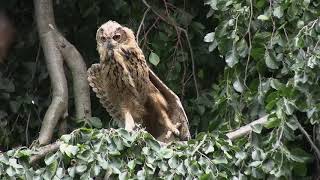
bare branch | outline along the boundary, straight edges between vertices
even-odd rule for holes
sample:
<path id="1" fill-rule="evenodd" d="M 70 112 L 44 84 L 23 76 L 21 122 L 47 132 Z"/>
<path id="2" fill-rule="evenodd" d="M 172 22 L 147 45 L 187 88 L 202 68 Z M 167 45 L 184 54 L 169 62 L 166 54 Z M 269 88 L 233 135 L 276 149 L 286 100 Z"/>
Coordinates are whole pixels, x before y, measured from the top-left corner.
<path id="1" fill-rule="evenodd" d="M 87 118 L 91 117 L 91 109 L 90 94 L 89 87 L 87 79 L 87 68 L 82 56 L 81 55 L 75 47 L 57 31 L 55 29 L 56 35 L 56 40 L 58 44 L 58 47 L 67 65 L 70 69 L 72 73 L 73 83 L 73 89 L 75 102 L 76 118 L 79 119 Z"/>
<path id="2" fill-rule="evenodd" d="M 163 16 L 159 13 L 149 4 L 148 4 L 146 0 L 142 0 L 142 1 L 149 10 L 150 8 L 152 12 L 156 15 L 162 20 L 168 24 L 172 26 L 176 29 L 180 31 L 180 32 L 177 33 L 183 32 L 185 34 L 186 38 L 186 39 L 190 53 L 190 56 L 192 64 L 192 72 L 195 88 L 197 98 L 199 97 L 199 93 L 196 76 L 195 71 L 195 66 L 193 52 L 192 48 L 188 34 L 187 30 L 179 26 L 172 20 Z"/>
<path id="3" fill-rule="evenodd" d="M 42 47 L 44 52 L 46 64 L 47 66 L 51 81 L 52 91 L 52 101 L 45 115 L 41 128 L 39 136 L 39 144 L 47 144 L 51 141 L 54 129 L 58 121 L 62 116 L 67 114 L 68 94 L 67 83 L 64 72 L 63 67 L 63 60 L 60 52 L 56 44 L 55 37 L 54 33 L 49 26 L 55 26 L 54 19 L 52 4 L 51 0 L 34 0 L 35 12 L 35 19 L 36 17 L 38 31 Z"/>
<path id="4" fill-rule="evenodd" d="M 242 137 L 248 134 L 252 131 L 252 127 L 251 126 L 259 124 L 263 124 L 262 125 L 266 123 L 268 119 L 268 115 L 264 116 L 259 119 L 252 122 L 251 123 L 241 127 L 238 129 L 232 132 L 227 133 L 226 135 L 230 140 L 234 140 L 238 138 Z"/>
<path id="5" fill-rule="evenodd" d="M 144 26 L 144 21 L 147 14 L 150 9 L 149 6 L 145 12 L 144 11 L 143 17 L 137 31 L 136 38 L 137 43 L 139 44 L 139 36 L 142 26 Z"/>
<path id="6" fill-rule="evenodd" d="M 309 135 L 304 128 L 303 128 L 298 120 L 296 120 L 296 121 L 298 125 L 298 127 L 302 134 L 306 137 L 308 141 L 311 146 L 311 147 L 314 151 L 318 159 L 320 159 L 320 151 L 313 141 L 310 137 Z"/>

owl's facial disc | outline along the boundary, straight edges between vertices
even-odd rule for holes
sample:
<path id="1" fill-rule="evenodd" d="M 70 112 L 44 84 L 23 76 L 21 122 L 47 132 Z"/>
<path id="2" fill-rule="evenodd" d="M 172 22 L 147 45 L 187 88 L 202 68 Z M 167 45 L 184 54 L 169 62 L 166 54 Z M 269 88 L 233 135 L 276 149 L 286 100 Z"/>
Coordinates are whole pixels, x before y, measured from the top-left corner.
<path id="1" fill-rule="evenodd" d="M 100 59 L 103 61 L 108 59 L 113 56 L 114 52 L 115 51 L 124 47 L 125 46 L 130 46 L 135 45 L 135 40 L 134 33 L 129 29 L 121 25 L 114 21 L 108 21 L 99 28 L 96 35 L 97 47 L 98 50 L 100 55 Z"/>

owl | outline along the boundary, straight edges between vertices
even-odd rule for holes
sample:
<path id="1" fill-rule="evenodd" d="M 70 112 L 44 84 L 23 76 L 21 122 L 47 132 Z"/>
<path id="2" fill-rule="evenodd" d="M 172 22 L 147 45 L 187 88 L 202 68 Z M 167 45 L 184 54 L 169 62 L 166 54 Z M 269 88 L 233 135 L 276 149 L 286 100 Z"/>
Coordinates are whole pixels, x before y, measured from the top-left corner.
<path id="1" fill-rule="evenodd" d="M 158 77 L 152 72 L 148 66 L 143 53 L 136 42 L 134 34 L 132 30 L 119 24 L 114 21 L 108 21 L 97 30 L 96 36 L 97 48 L 100 58 L 100 63 L 94 64 L 88 69 L 88 80 L 90 85 L 103 106 L 111 116 L 115 120 L 119 123 L 119 125 L 129 131 L 133 130 L 137 124 L 141 124 L 148 132 L 161 141 L 171 141 L 173 136 L 180 137 L 180 139 L 189 139 L 190 135 L 187 124 L 187 118 L 178 97 L 168 88 L 164 85 Z"/>

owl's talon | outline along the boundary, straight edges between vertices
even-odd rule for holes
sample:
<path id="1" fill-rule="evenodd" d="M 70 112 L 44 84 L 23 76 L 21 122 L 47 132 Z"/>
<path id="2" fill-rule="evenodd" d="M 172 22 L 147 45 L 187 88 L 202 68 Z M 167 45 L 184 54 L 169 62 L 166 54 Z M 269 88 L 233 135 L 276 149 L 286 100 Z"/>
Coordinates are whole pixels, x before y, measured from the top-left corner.
<path id="1" fill-rule="evenodd" d="M 180 134 L 180 131 L 178 129 L 181 125 L 181 123 L 177 123 L 174 125 L 173 126 L 171 129 L 172 132 L 177 136 L 181 135 Z"/>
<path id="2" fill-rule="evenodd" d="M 165 139 L 169 139 L 171 137 L 172 133 L 173 132 L 169 130 L 169 132 L 168 130 L 165 136 Z"/>

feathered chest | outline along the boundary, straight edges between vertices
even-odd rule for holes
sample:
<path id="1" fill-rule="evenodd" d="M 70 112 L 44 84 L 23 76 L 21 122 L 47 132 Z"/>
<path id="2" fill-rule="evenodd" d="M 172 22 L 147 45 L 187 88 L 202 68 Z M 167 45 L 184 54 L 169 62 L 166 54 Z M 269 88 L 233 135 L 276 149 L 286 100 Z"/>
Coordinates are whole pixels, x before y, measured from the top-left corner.
<path id="1" fill-rule="evenodd" d="M 108 53 L 108 59 L 102 62 L 102 69 L 105 75 L 105 79 L 109 82 L 108 84 L 111 88 L 120 92 L 131 92 L 135 96 L 141 95 L 141 92 L 143 95 L 150 80 L 149 79 L 148 68 L 141 50 L 137 52 L 135 49 L 131 48 L 126 49 L 122 48 L 120 49 L 114 49 Z"/>

